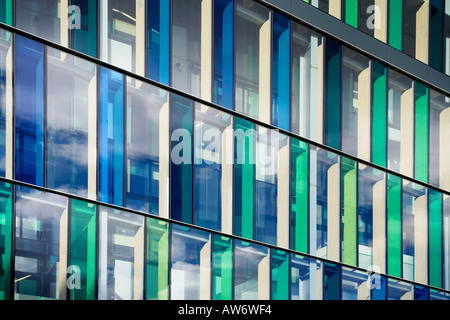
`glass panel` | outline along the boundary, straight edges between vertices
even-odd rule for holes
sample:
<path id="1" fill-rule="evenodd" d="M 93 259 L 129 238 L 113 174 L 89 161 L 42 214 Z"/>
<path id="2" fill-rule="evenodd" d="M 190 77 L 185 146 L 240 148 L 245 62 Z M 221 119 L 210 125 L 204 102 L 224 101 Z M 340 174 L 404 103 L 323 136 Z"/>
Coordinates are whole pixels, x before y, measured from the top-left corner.
<path id="1" fill-rule="evenodd" d="M 443 69 L 444 37 L 444 9 L 445 2 L 441 0 L 430 0 L 430 10 L 429 41 L 430 45 L 429 50 L 429 65 L 439 71 L 443 73 Z"/>
<path id="2" fill-rule="evenodd" d="M 323 62 L 319 60 L 319 49 L 323 46 L 321 36 L 298 23 L 292 21 L 292 51 L 291 74 L 291 99 L 292 103 L 291 118 L 291 131 L 313 141 L 317 140 L 317 128 L 318 114 L 317 110 L 320 99 L 318 97 L 321 93 L 318 89 L 319 81 L 321 81 L 322 76 L 319 71 L 319 64 Z"/>
<path id="3" fill-rule="evenodd" d="M 383 65 L 375 61 L 372 61 L 372 110 L 371 114 L 372 120 L 372 129 L 371 133 L 372 143 L 372 162 L 383 167 L 387 167 L 388 139 L 388 92 L 387 85 L 388 77 L 388 69 Z"/>
<path id="4" fill-rule="evenodd" d="M 341 266 L 333 263 L 325 262 L 324 265 L 323 288 L 323 300 L 341 300 L 341 286 L 342 282 L 341 275 Z"/>
<path id="5" fill-rule="evenodd" d="M 247 300 L 270 299 L 270 268 L 268 248 L 258 245 L 236 240 L 235 245 L 234 260 L 235 258 L 234 283 L 234 300 Z"/>
<path id="6" fill-rule="evenodd" d="M 344 3 L 344 21 L 348 24 L 355 28 L 358 28 L 358 15 L 359 11 L 358 9 L 359 1 L 357 0 L 344 0 L 343 5 Z"/>
<path id="7" fill-rule="evenodd" d="M 211 249 L 210 234 L 206 232 L 178 225 L 172 224 L 171 239 L 171 262 L 170 285 L 170 296 L 171 300 L 191 300 L 210 299 L 211 255 Z"/>
<path id="8" fill-rule="evenodd" d="M 233 242 L 232 238 L 222 236 L 213 234 L 213 254 L 212 258 L 213 288 L 212 300 L 232 300 L 233 294 Z"/>
<path id="9" fill-rule="evenodd" d="M 145 219 L 147 224 L 146 245 L 146 300 L 168 300 L 169 290 L 169 224 L 149 217 Z"/>
<path id="10" fill-rule="evenodd" d="M 291 195 L 290 199 L 291 203 L 291 219 L 290 223 L 291 227 L 290 233 L 291 247 L 294 250 L 305 253 L 309 253 L 309 200 L 309 191 L 308 193 L 309 183 L 308 179 L 309 159 L 309 145 L 299 140 L 292 138 L 291 141 L 291 190 Z"/>
<path id="11" fill-rule="evenodd" d="M 147 70 L 147 75 L 149 78 L 169 86 L 170 68 L 170 1 L 162 0 L 147 0 L 148 5 L 147 10 L 147 39 L 148 43 Z"/>
<path id="12" fill-rule="evenodd" d="M 357 258 L 358 260 L 358 222 L 357 203 L 358 191 L 357 187 L 358 175 L 358 170 L 357 163 L 350 159 L 342 157 L 341 180 L 341 196 L 342 218 L 342 262 L 356 266 L 358 263 Z"/>
<path id="13" fill-rule="evenodd" d="M 387 248 L 387 270 L 389 275 L 397 277 L 401 277 L 402 273 L 402 199 L 402 183 L 401 179 L 394 175 L 388 174 L 387 177 Z"/>
<path id="14" fill-rule="evenodd" d="M 420 274 L 417 274 L 418 266 L 423 266 L 422 261 L 427 260 L 422 256 L 417 255 L 418 252 L 425 253 L 421 250 L 427 243 L 427 230 L 428 226 L 426 224 L 428 217 L 426 188 L 408 181 L 404 180 L 402 194 L 402 236 L 403 271 L 402 278 L 413 281 L 426 282 L 421 275 L 424 270 L 420 270 Z"/>
<path id="15" fill-rule="evenodd" d="M 395 71 L 389 69 L 388 72 L 388 168 L 395 171 L 405 173 L 412 176 L 413 142 L 413 122 L 414 116 L 413 112 L 414 108 L 413 95 L 413 84 L 412 80 Z"/>
<path id="16" fill-rule="evenodd" d="M 414 177 L 419 180 L 424 182 L 428 182 L 428 168 L 429 164 L 428 160 L 429 152 L 429 136 L 428 138 L 429 130 L 429 89 L 421 83 L 416 81 L 415 96 L 415 134 L 414 138 L 415 142 L 414 147 L 415 152 L 414 157 L 415 160 L 414 165 L 415 170 Z"/>
<path id="17" fill-rule="evenodd" d="M 81 0 L 71 0 L 71 5 L 76 7 L 73 8 L 72 15 L 69 15 L 69 19 L 72 18 L 75 20 L 75 27 L 70 31 L 71 39 L 71 48 L 93 57 L 98 57 L 97 50 L 97 30 L 98 26 L 97 19 L 98 12 L 97 5 L 97 1 Z M 74 11 L 79 9 L 79 11 Z"/>
<path id="18" fill-rule="evenodd" d="M 377 264 L 384 260 L 385 252 L 384 242 L 385 234 L 385 229 L 384 225 L 385 221 L 385 188 L 384 173 L 378 170 L 359 164 L 358 167 L 358 180 L 357 184 L 358 192 L 358 221 L 357 225 L 358 231 L 358 267 L 367 268 L 373 264 Z M 385 266 L 378 266 L 384 268 Z"/>
<path id="19" fill-rule="evenodd" d="M 372 8 L 375 4 L 376 0 L 358 0 L 359 4 L 358 29 L 363 32 L 373 37 L 374 35 L 374 28 L 373 23 L 379 23 L 374 19 L 381 19 L 381 16 L 386 13 L 381 12 L 381 7 L 379 7 L 379 14 Z M 372 15 L 377 15 L 373 18 Z"/>
<path id="20" fill-rule="evenodd" d="M 290 108 L 290 64 L 291 50 L 290 46 L 291 40 L 291 35 L 290 20 L 283 15 L 273 12 L 272 50 L 272 124 L 284 130 L 289 130 Z"/>
<path id="21" fill-rule="evenodd" d="M 126 205 L 127 207 L 157 215 L 159 211 L 159 145 L 161 108 L 168 103 L 168 93 L 153 86 L 133 79 L 133 81 L 127 83 L 126 145 Z"/>
<path id="22" fill-rule="evenodd" d="M 443 274 L 444 282 L 443 287 L 446 289 L 450 289 L 450 196 L 443 194 L 443 219 L 442 221 L 443 225 L 442 229 L 443 235 L 443 257 L 442 255 L 443 263 L 443 269 L 444 267 Z"/>
<path id="23" fill-rule="evenodd" d="M 7 300 L 11 299 L 11 276 L 12 260 L 13 230 L 12 195 L 12 185 L 0 181 L 0 300 Z"/>
<path id="24" fill-rule="evenodd" d="M 103 15 L 101 19 L 107 21 L 107 33 L 103 35 L 101 51 L 101 58 L 111 64 L 132 72 L 140 71 L 137 67 L 137 58 L 139 42 L 144 41 L 141 29 L 136 26 L 141 22 L 141 15 L 137 15 L 137 7 L 141 1 L 133 1 L 107 0 L 107 8 L 103 8 Z"/>
<path id="25" fill-rule="evenodd" d="M 318 284 L 321 280 L 321 265 L 319 261 L 311 258 L 300 256 L 302 255 L 291 254 L 291 287 L 290 296 L 291 300 L 316 300 L 321 299 L 321 292 Z"/>
<path id="26" fill-rule="evenodd" d="M 97 205 L 80 200 L 71 199 L 70 242 L 70 260 L 71 272 L 74 272 L 72 281 L 68 280 L 69 296 L 71 300 L 95 300 L 96 267 L 96 257 L 97 235 L 96 231 L 97 221 Z"/>
<path id="27" fill-rule="evenodd" d="M 104 207 L 100 208 L 99 237 L 99 245 L 98 295 L 98 300 L 143 300 L 144 278 L 144 217 L 139 215 L 129 213 Z"/>
<path id="28" fill-rule="evenodd" d="M 235 235 L 244 237 L 249 239 L 253 239 L 254 233 L 253 233 L 254 191 L 255 193 L 254 178 L 255 174 L 254 169 L 255 158 L 254 153 L 255 146 L 254 127 L 253 123 L 247 121 L 237 117 L 235 119 L 235 153 L 234 162 L 235 164 L 234 173 L 234 231 Z"/>
<path id="29" fill-rule="evenodd" d="M 403 45 L 403 0 L 390 0 L 388 5 L 389 9 L 389 32 L 388 30 L 389 38 L 389 45 L 394 48 L 398 50 L 402 51 Z"/>
<path id="30" fill-rule="evenodd" d="M 200 73 L 202 65 L 201 56 L 202 42 L 201 44 L 202 12 L 202 1 L 196 0 L 176 0 L 172 2 L 172 39 L 171 46 L 172 54 L 171 58 L 172 68 L 172 86 L 175 88 L 196 96 L 200 96 Z M 204 82 L 208 79 L 202 79 Z"/>
<path id="31" fill-rule="evenodd" d="M 450 301 L 450 294 L 447 292 L 439 291 L 434 289 L 430 289 L 430 295 L 429 299 L 431 300 L 435 300 Z"/>
<path id="32" fill-rule="evenodd" d="M 370 154 L 370 95 L 370 76 L 369 59 L 362 55 L 358 54 L 354 51 L 344 47 L 343 54 L 342 79 L 342 151 L 364 159 L 369 160 Z"/>
<path id="33" fill-rule="evenodd" d="M 445 0 L 445 4 L 444 23 L 444 57 L 445 67 L 444 65 L 445 71 L 444 69 L 445 74 L 450 75 L 450 0 Z"/>
<path id="34" fill-rule="evenodd" d="M 430 90 L 429 126 L 429 183 L 435 186 L 439 186 L 445 189 L 450 189 L 450 185 L 448 182 L 450 175 L 450 170 L 447 169 L 447 164 L 449 160 L 449 156 L 447 151 L 448 147 L 447 139 L 448 135 L 447 131 L 450 126 L 450 97 L 444 95 L 434 90 Z"/>
<path id="35" fill-rule="evenodd" d="M 121 206 L 124 204 L 124 124 L 124 76 L 117 72 L 101 67 L 100 68 L 100 74 L 99 135 L 99 200 Z"/>
<path id="36" fill-rule="evenodd" d="M 193 217 L 192 206 L 193 198 L 193 168 L 192 161 L 193 147 L 192 143 L 193 135 L 193 101 L 177 95 L 172 95 L 171 124 L 171 179 L 170 184 L 171 218 L 180 221 L 188 223 L 193 223 Z"/>
<path id="37" fill-rule="evenodd" d="M 13 75 L 11 62 L 12 53 L 11 38 L 11 34 L 0 28 L 0 176 L 5 177 L 6 175 L 6 146 L 7 142 L 6 123 L 6 118 L 7 110 L 12 110 L 13 84 Z M 11 133 L 8 133 L 8 143 L 11 144 Z"/>
<path id="38" fill-rule="evenodd" d="M 442 223 L 443 219 L 442 210 L 442 194 L 439 192 L 429 188 L 428 210 L 429 212 L 429 240 L 428 238 L 429 246 L 429 285 L 441 288 L 443 287 L 442 277 L 443 273 L 442 265 L 443 249 L 442 245 L 443 241 L 442 233 L 443 227 Z"/>
<path id="39" fill-rule="evenodd" d="M 425 287 L 418 285 L 414 285 L 414 300 L 429 300 L 429 289 Z"/>
<path id="40" fill-rule="evenodd" d="M 15 270 L 14 279 L 15 295 L 14 299 L 18 300 L 31 299 L 66 299 L 67 252 L 68 240 L 67 228 L 68 222 L 67 198 L 22 187 L 16 187 L 15 211 L 16 215 L 15 228 Z"/>
<path id="41" fill-rule="evenodd" d="M 213 42 L 214 50 L 213 54 L 214 56 L 214 96 L 213 101 L 218 104 L 230 109 L 233 109 L 234 99 L 234 57 L 233 59 L 234 51 L 234 0 L 214 0 L 214 18 Z"/>
<path id="42" fill-rule="evenodd" d="M 230 115 L 224 113 L 208 107 L 197 104 L 195 114 L 195 147 L 194 151 L 195 163 L 195 223 L 196 225 L 219 231 L 221 230 L 222 221 L 221 216 L 222 196 L 222 175 L 223 149 L 226 146 L 223 143 L 224 130 L 231 127 L 232 119 Z"/>
<path id="43" fill-rule="evenodd" d="M 336 244 L 337 239 L 332 238 L 333 234 L 329 230 L 329 221 L 330 216 L 339 216 L 339 171 L 340 166 L 339 162 L 339 158 L 336 154 L 311 146 L 310 149 L 310 202 L 310 254 L 323 258 L 327 258 L 330 256 L 329 247 L 330 244 Z"/>
<path id="44" fill-rule="evenodd" d="M 255 239 L 262 242 L 275 245 L 277 244 L 277 231 L 278 193 L 283 191 L 278 190 L 278 170 L 280 150 L 284 148 L 288 142 L 287 136 L 279 134 L 278 130 L 268 130 L 262 126 L 257 126 L 256 136 L 255 181 Z"/>
<path id="45" fill-rule="evenodd" d="M 60 18 L 61 12 L 60 0 L 44 0 L 40 1 L 28 0 L 19 0 L 15 2 L 15 20 L 14 22 L 16 27 L 32 34 L 53 42 L 60 44 L 62 35 L 61 34 Z M 68 45 L 63 43 L 62 43 L 64 45 Z"/>
<path id="46" fill-rule="evenodd" d="M 371 290 L 371 300 L 387 300 L 387 281 L 386 277 L 377 274 L 373 274 L 371 279 L 372 283 Z"/>
<path id="47" fill-rule="evenodd" d="M 283 251 L 272 249 L 271 252 L 271 300 L 289 300 L 289 283 L 290 279 L 289 274 L 290 274 L 289 265 L 289 254 Z"/>
<path id="48" fill-rule="evenodd" d="M 388 294 L 388 300 L 413 300 L 413 287 L 414 286 L 409 283 L 403 281 L 390 278 L 388 278 L 388 286 L 387 290 Z"/>
<path id="49" fill-rule="evenodd" d="M 342 49 L 341 44 L 328 38 L 326 42 L 325 65 L 325 81 L 324 86 L 325 93 L 324 102 L 324 122 L 325 126 L 324 131 L 324 143 L 332 148 L 339 149 L 341 148 L 341 104 L 340 106 L 341 98 L 341 53 Z"/>
<path id="50" fill-rule="evenodd" d="M 342 270 L 342 300 L 370 300 L 370 295 L 369 290 L 368 277 L 367 273 L 360 270 L 343 267 Z"/>
<path id="51" fill-rule="evenodd" d="M 48 47 L 47 64 L 47 134 L 46 149 L 47 187 L 73 193 L 85 197 L 88 193 L 88 171 L 89 155 L 95 151 L 96 145 L 88 142 L 96 140 L 96 131 L 89 127 L 89 123 L 96 120 L 97 92 L 92 88 L 96 88 L 96 69 L 94 64 Z"/>
<path id="52" fill-rule="evenodd" d="M 16 35 L 16 62 L 15 73 L 16 81 L 15 93 L 16 151 L 15 158 L 16 172 L 15 177 L 17 180 L 33 184 L 40 186 L 44 186 L 44 46 L 41 44 L 18 35 Z"/>
<path id="53" fill-rule="evenodd" d="M 13 12 L 13 0 L 0 0 L 0 22 L 4 23 L 10 26 L 12 26 Z"/>
<path id="54" fill-rule="evenodd" d="M 270 30 L 269 9 L 251 0 L 236 0 L 236 7 L 235 53 L 235 79 L 236 83 L 235 94 L 235 110 L 246 115 L 256 118 L 259 118 L 263 103 L 268 104 L 261 95 L 270 91 L 269 84 L 261 80 L 267 70 L 264 69 L 270 61 L 266 60 L 268 53 L 264 44 L 270 43 Z"/>

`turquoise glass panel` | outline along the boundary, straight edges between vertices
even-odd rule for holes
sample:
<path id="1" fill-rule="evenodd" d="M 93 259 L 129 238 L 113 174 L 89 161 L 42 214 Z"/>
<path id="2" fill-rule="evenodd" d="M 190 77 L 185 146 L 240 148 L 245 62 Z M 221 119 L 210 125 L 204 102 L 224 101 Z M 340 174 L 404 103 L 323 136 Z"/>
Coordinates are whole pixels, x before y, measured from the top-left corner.
<path id="1" fill-rule="evenodd" d="M 342 260 L 344 263 L 356 266 L 358 262 L 358 235 L 357 231 L 358 223 L 357 203 L 358 191 L 357 187 L 358 171 L 357 163 L 350 159 L 343 157 L 342 159 L 341 176 L 341 195 L 342 217 Z"/>
<path id="2" fill-rule="evenodd" d="M 13 224 L 12 187 L 9 183 L 0 182 L 0 300 L 8 300 L 12 298 L 11 290 L 12 286 L 11 287 L 12 266 Z"/>
<path id="3" fill-rule="evenodd" d="M 233 240 L 227 237 L 215 234 L 213 236 L 212 271 L 213 292 L 212 299 L 215 300 L 232 300 L 233 298 Z"/>
<path id="4" fill-rule="evenodd" d="M 13 12 L 13 0 L 0 0 L 0 22 L 4 23 L 8 25 L 12 26 Z"/>
<path id="5" fill-rule="evenodd" d="M 429 149 L 429 88 L 416 80 L 415 97 L 415 137 L 414 159 L 415 157 L 414 168 L 415 171 L 414 176 L 416 179 L 426 183 L 428 182 L 428 167 L 429 163 L 428 159 Z"/>
<path id="6" fill-rule="evenodd" d="M 75 50 L 93 57 L 98 57 L 97 46 L 98 34 L 97 30 L 98 26 L 98 20 L 97 22 L 98 12 L 97 1 L 81 0 L 72 0 L 70 5 L 78 7 L 73 7 L 71 13 L 69 13 L 69 26 L 72 26 L 70 30 L 71 40 L 71 47 Z"/>
<path id="7" fill-rule="evenodd" d="M 124 205 L 124 125 L 125 121 L 124 106 L 124 75 L 100 66 L 99 117 L 99 196 L 100 201 L 122 206 Z"/>
<path id="8" fill-rule="evenodd" d="M 373 92 L 372 105 L 372 112 L 371 116 L 372 122 L 372 129 L 371 133 L 372 139 L 372 161 L 373 163 L 383 167 L 387 167 L 387 153 L 388 149 L 387 140 L 388 131 L 387 127 L 388 123 L 388 111 L 387 72 L 387 68 L 383 65 L 375 61 L 372 61 L 372 88 Z"/>
<path id="9" fill-rule="evenodd" d="M 288 253 L 283 251 L 272 249 L 271 252 L 271 300 L 289 300 L 289 286 L 290 282 L 289 257 L 290 257 Z"/>
<path id="10" fill-rule="evenodd" d="M 341 300 L 341 266 L 330 262 L 324 262 L 323 281 L 323 300 Z"/>
<path id="11" fill-rule="evenodd" d="M 399 177 L 389 174 L 388 173 L 387 182 L 387 256 L 387 271 L 390 276 L 401 277 L 402 273 L 402 201 L 402 181 Z"/>
<path id="12" fill-rule="evenodd" d="M 428 202 L 429 232 L 428 230 L 429 238 L 429 284 L 435 287 L 442 288 L 443 284 L 442 278 L 443 278 L 443 258 L 443 216 L 442 212 L 443 208 L 442 200 L 443 194 L 433 189 L 429 189 Z"/>
<path id="13" fill-rule="evenodd" d="M 402 51 L 403 45 L 403 0 L 394 0 L 389 2 L 389 18 L 388 27 L 389 45 L 397 50 Z"/>

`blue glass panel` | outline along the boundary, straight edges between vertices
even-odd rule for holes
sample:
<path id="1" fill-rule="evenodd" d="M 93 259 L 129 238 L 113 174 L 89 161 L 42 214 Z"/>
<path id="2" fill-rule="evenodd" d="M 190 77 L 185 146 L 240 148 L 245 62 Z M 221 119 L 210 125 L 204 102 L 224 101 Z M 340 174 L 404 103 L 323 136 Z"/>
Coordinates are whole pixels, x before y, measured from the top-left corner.
<path id="1" fill-rule="evenodd" d="M 429 300 L 430 293 L 428 288 L 419 285 L 415 285 L 414 288 L 414 300 Z"/>
<path id="2" fill-rule="evenodd" d="M 100 70 L 100 94 L 99 131 L 99 197 L 100 201 L 122 206 L 124 202 L 124 76 L 117 72 L 101 67 Z"/>
<path id="3" fill-rule="evenodd" d="M 169 60 L 170 54 L 170 1 L 164 0 L 148 0 L 147 12 L 148 52 L 148 70 L 147 70 L 149 78 L 169 86 L 170 64 Z"/>
<path id="4" fill-rule="evenodd" d="M 291 53 L 290 44 L 290 20 L 283 15 L 273 12 L 273 28 L 272 57 L 273 61 L 272 66 L 272 102 L 272 114 L 273 118 L 272 121 L 275 126 L 285 130 L 289 130 L 290 114 L 290 57 Z"/>
<path id="5" fill-rule="evenodd" d="M 234 91 L 233 82 L 234 78 L 233 74 L 234 58 L 233 60 L 234 44 L 233 38 L 234 30 L 234 0 L 216 0 L 214 3 L 214 40 L 213 38 L 214 47 L 214 102 L 229 109 L 233 109 L 233 103 Z"/>
<path id="6" fill-rule="evenodd" d="M 16 153 L 15 157 L 16 171 L 15 179 L 40 186 L 44 186 L 44 46 L 41 44 L 17 35 L 16 38 L 16 104 L 15 103 L 16 111 L 15 115 L 16 119 Z"/>
<path id="7" fill-rule="evenodd" d="M 192 150 L 193 116 L 193 104 L 192 100 L 179 96 L 173 94 L 172 99 L 171 140 L 172 138 L 171 146 L 170 177 L 171 179 L 170 186 L 171 218 L 180 221 L 188 223 L 192 223 L 193 219 L 192 210 L 193 193 L 192 189 L 193 185 Z"/>
<path id="8" fill-rule="evenodd" d="M 6 158 L 6 123 L 7 95 L 12 96 L 12 90 L 7 90 L 8 87 L 12 88 L 12 77 L 8 77 L 7 64 L 7 60 L 8 53 L 11 49 L 11 41 L 5 38 L 11 39 L 11 34 L 1 29 L 0 30 L 0 159 L 3 159 L 0 162 L 0 176 L 5 176 Z M 0 9 L 1 7 L 1 1 L 0 3 Z"/>
<path id="9" fill-rule="evenodd" d="M 386 300 L 387 298 L 387 282 L 385 277 L 383 276 L 377 275 L 373 275 L 371 279 L 372 279 L 371 294 L 371 300 Z"/>

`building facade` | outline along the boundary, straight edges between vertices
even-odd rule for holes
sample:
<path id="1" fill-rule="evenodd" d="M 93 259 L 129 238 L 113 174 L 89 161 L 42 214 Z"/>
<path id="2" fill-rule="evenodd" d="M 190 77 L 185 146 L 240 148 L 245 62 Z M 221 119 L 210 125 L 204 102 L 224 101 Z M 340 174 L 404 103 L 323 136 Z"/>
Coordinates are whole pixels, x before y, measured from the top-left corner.
<path id="1" fill-rule="evenodd" d="M 450 1 L 418 0 L 391 1 L 385 0 L 134 0 L 0 0 L 0 300 L 43 299 L 92 300 L 197 300 L 446 300 L 450 299 L 450 53 Z"/>

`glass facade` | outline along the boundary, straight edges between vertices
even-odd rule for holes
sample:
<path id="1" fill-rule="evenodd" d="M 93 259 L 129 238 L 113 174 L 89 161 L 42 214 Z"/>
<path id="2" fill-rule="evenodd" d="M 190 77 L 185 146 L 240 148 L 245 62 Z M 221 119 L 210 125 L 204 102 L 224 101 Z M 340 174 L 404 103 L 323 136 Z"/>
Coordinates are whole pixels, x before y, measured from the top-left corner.
<path id="1" fill-rule="evenodd" d="M 450 172 L 446 165 L 449 159 L 450 94 L 411 74 L 407 74 L 306 25 L 283 12 L 250 0 L 224 0 L 48 1 L 41 7 L 34 1 L 0 1 L 0 203 L 0 299 L 121 300 L 399 300 L 448 299 L 450 287 Z M 444 73 L 447 27 L 449 1 L 417 1 L 414 6 L 407 1 L 386 1 L 381 15 L 385 14 L 385 42 Z M 309 2 L 364 33 L 382 40 L 380 30 L 366 24 L 372 14 L 364 8 L 380 6 L 382 1 L 313 1 Z M 435 32 L 427 38 L 422 35 L 424 22 Z M 384 11 L 406 13 L 401 19 Z"/>

